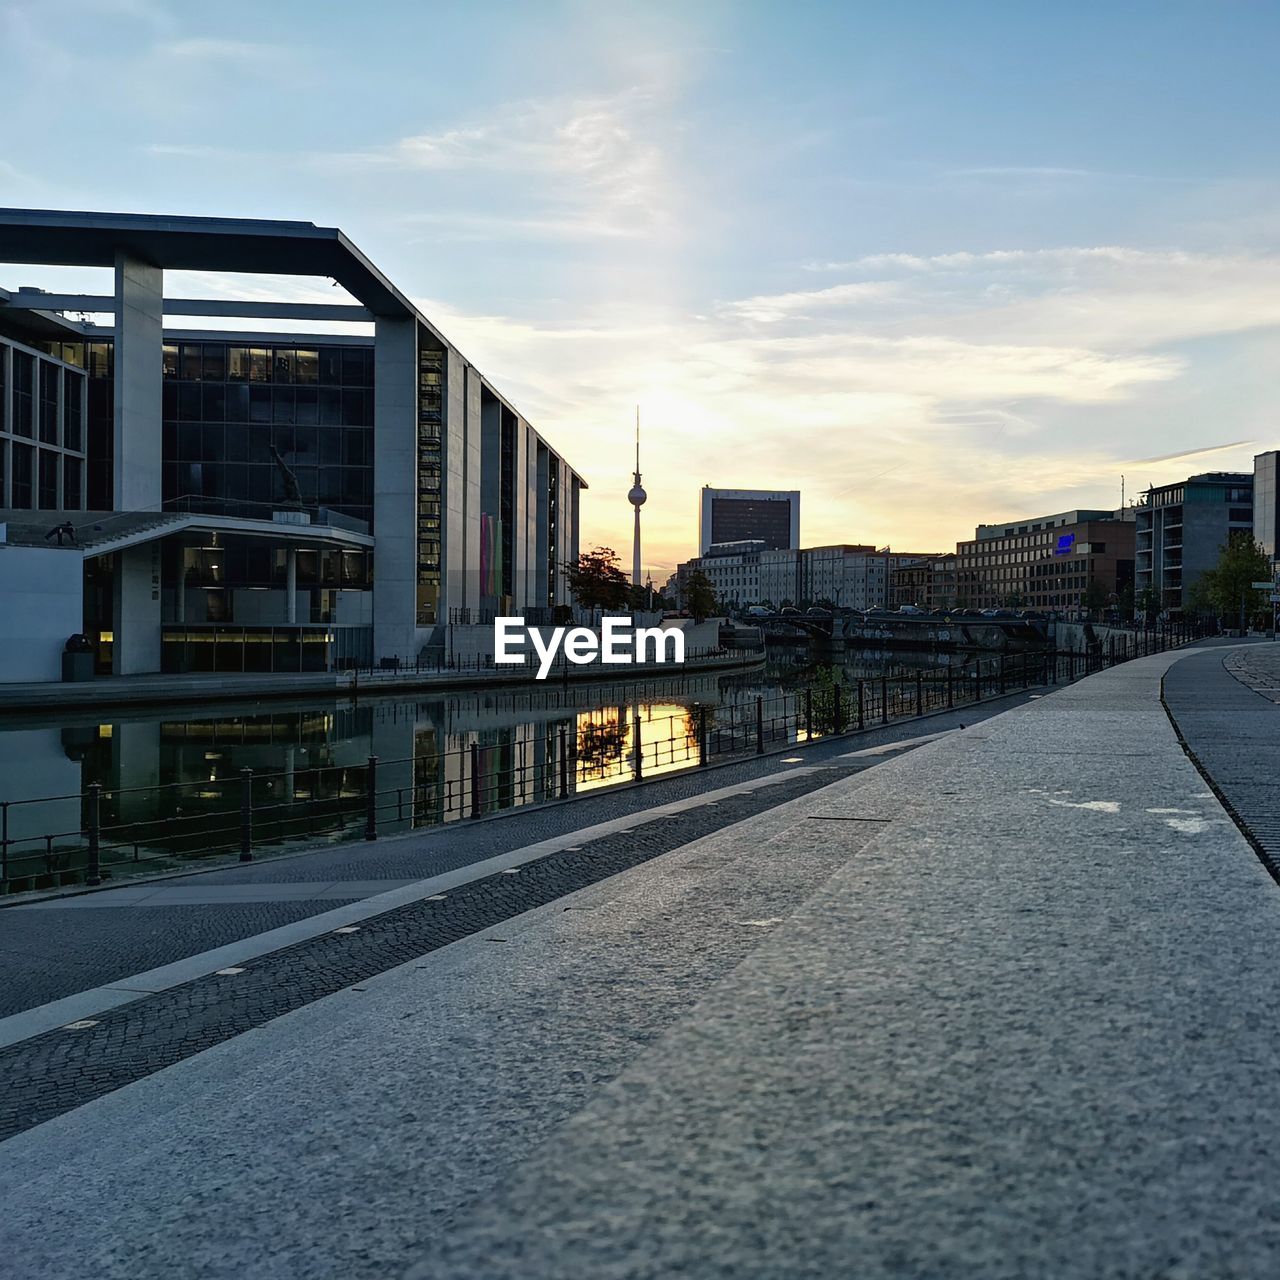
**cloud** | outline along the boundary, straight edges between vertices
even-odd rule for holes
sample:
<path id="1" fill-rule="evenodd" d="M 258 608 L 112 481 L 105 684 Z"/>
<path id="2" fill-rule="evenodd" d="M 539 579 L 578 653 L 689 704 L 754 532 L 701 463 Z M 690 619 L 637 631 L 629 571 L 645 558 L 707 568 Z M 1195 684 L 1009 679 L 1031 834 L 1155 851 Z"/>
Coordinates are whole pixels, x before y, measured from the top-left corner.
<path id="1" fill-rule="evenodd" d="M 441 130 L 413 134 L 363 151 L 309 156 L 307 164 L 318 171 L 347 173 L 373 169 L 409 176 L 450 174 L 501 178 L 501 204 L 511 204 L 511 192 L 519 190 L 518 215 L 493 213 L 494 199 L 485 197 L 479 206 L 407 216 L 410 222 L 434 221 L 454 228 L 463 239 L 497 238 L 513 231 L 520 239 L 580 235 L 612 238 L 650 236 L 675 226 L 670 215 L 674 188 L 665 158 L 664 141 L 668 125 L 656 94 L 633 87 L 611 95 L 525 101 L 508 104 L 489 116 Z"/>

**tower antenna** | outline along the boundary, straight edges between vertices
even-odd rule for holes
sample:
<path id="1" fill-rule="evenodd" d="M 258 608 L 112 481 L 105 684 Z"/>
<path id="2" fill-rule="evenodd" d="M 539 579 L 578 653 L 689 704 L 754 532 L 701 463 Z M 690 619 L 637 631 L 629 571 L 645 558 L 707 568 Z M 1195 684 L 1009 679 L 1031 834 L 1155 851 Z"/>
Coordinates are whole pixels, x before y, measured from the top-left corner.
<path id="1" fill-rule="evenodd" d="M 635 470 L 633 476 L 633 485 L 628 495 L 628 499 L 634 510 L 633 555 L 633 568 L 632 579 L 633 587 L 642 587 L 640 510 L 648 497 L 641 483 L 640 460 L 640 409 L 637 403 L 636 408 L 635 437 Z"/>

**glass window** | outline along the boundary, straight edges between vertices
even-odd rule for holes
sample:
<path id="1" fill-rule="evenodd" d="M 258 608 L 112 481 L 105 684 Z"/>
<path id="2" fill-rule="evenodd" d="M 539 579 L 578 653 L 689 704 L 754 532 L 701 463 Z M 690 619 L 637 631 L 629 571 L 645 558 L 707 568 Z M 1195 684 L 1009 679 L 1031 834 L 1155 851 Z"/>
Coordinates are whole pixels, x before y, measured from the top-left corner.
<path id="1" fill-rule="evenodd" d="M 177 344 L 165 344 L 162 349 L 162 369 L 164 378 L 176 378 L 178 374 L 179 360 Z"/>
<path id="2" fill-rule="evenodd" d="M 316 387 L 299 387 L 296 392 L 295 421 L 300 424 L 315 424 L 318 420 L 318 405 L 319 393 Z"/>
<path id="3" fill-rule="evenodd" d="M 12 465 L 13 469 L 12 488 L 12 503 L 15 508 L 30 509 L 33 504 L 33 450 L 31 446 L 14 442 L 12 449 Z"/>
<path id="4" fill-rule="evenodd" d="M 220 382 L 212 383 L 207 382 L 202 388 L 202 408 L 204 421 L 223 421 L 226 415 L 226 385 Z"/>
<path id="5" fill-rule="evenodd" d="M 189 344 L 182 345 L 181 352 L 180 374 L 183 380 L 192 381 L 200 381 L 202 374 L 202 352 L 200 344 Z"/>
<path id="6" fill-rule="evenodd" d="M 71 511 L 83 509 L 84 464 L 81 459 L 68 455 L 63 458 L 63 480 L 64 484 L 62 504 L 63 509 Z"/>
<path id="7" fill-rule="evenodd" d="M 248 389 L 250 393 L 249 404 L 249 421 L 253 423 L 270 423 L 272 410 L 271 389 L 266 387 L 253 386 Z"/>
<path id="8" fill-rule="evenodd" d="M 196 383 L 179 383 L 178 409 L 177 417 L 180 422 L 198 422 L 201 417 L 201 389 Z"/>
<path id="9" fill-rule="evenodd" d="M 363 386 L 365 382 L 365 351 L 360 348 L 344 347 L 342 351 L 342 383 L 347 386 Z"/>
<path id="10" fill-rule="evenodd" d="M 342 380 L 342 348 L 321 348 L 319 355 L 318 370 L 320 383 L 326 385 L 339 385 Z"/>
<path id="11" fill-rule="evenodd" d="M 60 455 L 50 450 L 39 450 L 39 507 L 44 510 L 54 510 L 58 508 L 58 478 Z"/>
<path id="12" fill-rule="evenodd" d="M 83 449 L 83 406 L 84 380 L 81 375 L 67 374 L 65 381 L 64 432 L 64 444 L 66 448 L 79 451 Z"/>
<path id="13" fill-rule="evenodd" d="M 273 389 L 272 402 L 272 422 L 279 424 L 292 424 L 294 420 L 295 402 L 295 393 L 291 387 L 278 387 Z"/>
<path id="14" fill-rule="evenodd" d="M 298 349 L 296 353 L 295 366 L 295 379 L 298 384 L 313 385 L 319 381 L 319 352 L 315 350 Z"/>
<path id="15" fill-rule="evenodd" d="M 249 348 L 232 346 L 228 349 L 227 364 L 227 380 L 237 382 L 247 381 L 249 376 Z"/>
<path id="16" fill-rule="evenodd" d="M 222 343 L 204 343 L 203 348 L 203 380 L 221 382 L 226 379 L 227 365 L 227 349 Z"/>
<path id="17" fill-rule="evenodd" d="M 58 404 L 62 370 L 56 365 L 47 361 L 40 361 L 40 438 L 43 443 L 59 444 Z"/>
<path id="18" fill-rule="evenodd" d="M 271 367 L 269 350 L 263 348 L 250 348 L 249 378 L 250 382 L 266 382 L 270 380 Z"/>
<path id="19" fill-rule="evenodd" d="M 321 425 L 340 425 L 343 420 L 343 407 L 342 400 L 343 394 L 340 390 L 322 387 L 319 394 L 318 418 Z"/>
<path id="20" fill-rule="evenodd" d="M 294 380 L 295 353 L 292 349 L 284 348 L 274 348 L 273 374 L 274 382 L 292 384 Z"/>
<path id="21" fill-rule="evenodd" d="M 227 422 L 246 423 L 249 419 L 250 389 L 247 385 L 235 383 L 227 383 L 225 387 L 224 410 L 225 418 Z"/>
<path id="22" fill-rule="evenodd" d="M 89 343 L 88 370 L 91 378 L 105 378 L 111 376 L 113 365 L 113 345 L 105 342 Z"/>

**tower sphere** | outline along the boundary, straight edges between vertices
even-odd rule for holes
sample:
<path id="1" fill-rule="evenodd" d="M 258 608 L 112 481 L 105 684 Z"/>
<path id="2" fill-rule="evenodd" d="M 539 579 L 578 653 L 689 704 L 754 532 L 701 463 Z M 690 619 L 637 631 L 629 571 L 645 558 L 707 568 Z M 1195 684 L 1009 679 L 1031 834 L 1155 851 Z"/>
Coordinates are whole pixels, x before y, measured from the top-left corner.
<path id="1" fill-rule="evenodd" d="M 637 508 L 643 505 L 647 499 L 646 491 L 638 483 L 630 489 L 628 496 L 628 501 Z"/>

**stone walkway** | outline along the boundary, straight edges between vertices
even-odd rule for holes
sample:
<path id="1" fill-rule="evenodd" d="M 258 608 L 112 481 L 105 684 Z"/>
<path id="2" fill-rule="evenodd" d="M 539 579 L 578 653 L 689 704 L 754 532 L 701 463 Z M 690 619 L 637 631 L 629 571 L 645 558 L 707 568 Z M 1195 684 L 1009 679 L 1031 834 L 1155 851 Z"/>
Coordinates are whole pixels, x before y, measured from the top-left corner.
<path id="1" fill-rule="evenodd" d="M 1280 997 L 1272 975 L 1280 944 L 1280 892 L 1185 753 L 1160 702 L 1161 675 L 1200 658 L 1171 653 L 1130 663 L 746 817 L 218 1042 L 0 1144 L 0 1201 L 6 1205 L 6 1268 L 14 1278 L 149 1277 L 619 1277 L 1273 1277 L 1280 1267 L 1273 1187 L 1280 1174 Z M 282 976 L 246 968 L 221 979 L 266 1000 Z M 618 831 L 603 855 L 626 856 Z"/>

